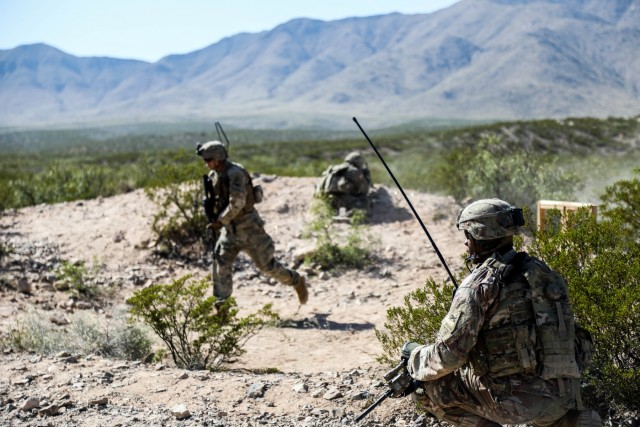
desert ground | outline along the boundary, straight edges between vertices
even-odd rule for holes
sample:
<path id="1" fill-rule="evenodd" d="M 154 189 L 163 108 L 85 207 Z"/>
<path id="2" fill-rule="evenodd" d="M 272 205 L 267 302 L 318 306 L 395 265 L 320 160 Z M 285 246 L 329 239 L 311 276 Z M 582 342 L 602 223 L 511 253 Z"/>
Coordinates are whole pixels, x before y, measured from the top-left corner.
<path id="1" fill-rule="evenodd" d="M 140 426 L 144 425 L 209 426 L 406 426 L 417 425 L 415 410 L 409 399 L 388 399 L 357 424 L 352 420 L 386 388 L 381 375 L 388 369 L 375 359 L 383 352 L 374 331 L 384 329 L 387 308 L 402 305 L 404 295 L 424 285 L 427 278 L 443 279 L 447 276 L 429 240 L 397 188 L 378 186 L 374 191 L 372 215 L 365 231 L 371 238 L 376 261 L 359 271 L 323 272 L 303 264 L 297 268 L 306 275 L 311 295 L 307 304 L 300 307 L 293 289 L 276 283 L 259 274 L 247 257 L 241 256 L 236 263 L 233 294 L 242 313 L 254 312 L 267 303 L 293 327 L 265 328 L 245 343 L 246 354 L 220 372 L 188 371 L 176 368 L 169 357 L 158 363 L 106 359 L 96 355 L 78 354 L 43 355 L 19 353 L 5 347 L 2 357 L 3 373 L 0 383 L 0 426 Z M 0 239 L 13 248 L 2 264 L 4 283 L 0 291 L 0 322 L 4 333 L 19 324 L 23 318 L 37 311 L 64 328 L 75 312 L 86 310 L 109 321 L 110 313 L 137 290 L 154 283 L 167 283 L 188 273 L 199 279 L 207 276 L 207 266 L 157 259 L 153 254 L 152 218 L 156 208 L 140 190 L 114 197 L 31 207 L 5 213 L 0 219 Z M 264 187 L 265 200 L 256 207 L 266 222 L 265 227 L 276 243 L 277 258 L 289 266 L 297 265 L 297 259 L 315 244 L 304 233 L 311 218 L 309 210 L 316 179 L 267 176 L 253 178 Z M 451 198 L 411 191 L 406 192 L 452 271 L 462 268 L 463 238 L 454 226 L 459 207 Z M 80 261 L 98 266 L 103 285 L 116 291 L 110 304 L 81 306 L 70 301 L 67 293 L 55 290 L 51 283 L 51 266 L 60 260 Z"/>

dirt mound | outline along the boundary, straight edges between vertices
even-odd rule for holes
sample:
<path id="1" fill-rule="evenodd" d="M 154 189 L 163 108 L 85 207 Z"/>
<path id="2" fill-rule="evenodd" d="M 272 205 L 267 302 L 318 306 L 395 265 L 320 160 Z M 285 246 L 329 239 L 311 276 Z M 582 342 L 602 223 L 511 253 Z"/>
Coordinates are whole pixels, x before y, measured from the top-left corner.
<path id="1" fill-rule="evenodd" d="M 359 412 L 385 389 L 381 379 L 385 369 L 375 361 L 382 350 L 375 336 L 375 329 L 383 328 L 387 308 L 402 304 L 403 295 L 422 286 L 428 277 L 441 279 L 447 276 L 428 240 L 399 192 L 394 188 L 377 187 L 369 233 L 376 242 L 377 263 L 357 272 L 324 273 L 301 267 L 307 276 L 311 294 L 307 305 L 299 307 L 292 289 L 265 279 L 243 256 L 239 259 L 234 280 L 234 294 L 241 309 L 251 312 L 270 302 L 288 327 L 263 330 L 246 344 L 247 353 L 225 373 L 187 372 L 165 364 L 157 365 L 64 354 L 54 357 L 7 353 L 1 357 L 5 373 L 0 383 L 1 418 L 5 425 L 108 425 L 319 426 L 342 425 Z M 78 307 L 63 292 L 54 291 L 48 267 L 60 260 L 83 260 L 89 265 L 100 265 L 103 284 L 118 291 L 114 301 L 119 305 L 137 289 L 152 283 L 166 283 L 189 272 L 198 278 L 207 276 L 206 267 L 151 262 L 152 240 L 150 228 L 154 208 L 141 190 L 110 198 L 25 208 L 0 218 L 1 238 L 15 249 L 4 261 L 2 273 L 12 286 L 3 286 L 0 295 L 0 323 L 6 329 L 32 308 L 46 312 L 51 319 L 84 309 L 107 314 L 110 308 L 98 306 Z M 264 187 L 265 201 L 257 207 L 276 243 L 278 258 L 293 266 L 297 256 L 313 246 L 313 242 L 303 237 L 316 180 L 309 178 L 259 177 L 255 181 Z M 464 248 L 462 236 L 455 230 L 454 221 L 459 207 L 449 198 L 409 191 L 407 193 L 450 267 L 458 269 Z M 409 401 L 388 399 L 359 425 L 409 426 L 414 416 Z M 20 286 L 30 288 L 30 293 L 19 292 Z"/>

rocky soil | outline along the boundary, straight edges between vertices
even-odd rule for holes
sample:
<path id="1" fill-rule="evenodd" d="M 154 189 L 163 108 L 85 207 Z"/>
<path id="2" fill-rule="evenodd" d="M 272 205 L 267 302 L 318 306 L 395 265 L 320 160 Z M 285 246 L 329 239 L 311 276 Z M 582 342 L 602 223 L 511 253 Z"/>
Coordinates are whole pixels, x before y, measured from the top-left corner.
<path id="1" fill-rule="evenodd" d="M 311 295 L 308 304 L 299 307 L 293 290 L 262 277 L 245 256 L 238 259 L 233 291 L 242 312 L 253 312 L 268 302 L 292 326 L 264 329 L 246 343 L 246 354 L 220 372 L 178 370 L 168 357 L 159 363 L 105 359 L 96 355 L 63 353 L 48 355 L 16 353 L 5 346 L 2 356 L 3 375 L 0 380 L 0 426 L 141 426 L 151 425 L 202 426 L 323 426 L 356 425 L 352 420 L 386 389 L 381 377 L 387 369 L 375 360 L 383 352 L 374 331 L 383 328 L 388 307 L 401 305 L 403 296 L 423 285 L 428 276 L 440 280 L 447 276 L 421 227 L 396 188 L 377 187 L 372 218 L 367 232 L 377 243 L 372 246 L 378 261 L 363 270 L 328 274 L 305 266 L 299 267 L 307 276 Z M 167 283 L 188 273 L 202 279 L 207 273 L 207 266 L 163 261 L 153 257 L 153 238 L 150 227 L 155 207 L 140 190 L 111 198 L 29 207 L 0 217 L 0 241 L 13 249 L 2 262 L 0 297 L 0 323 L 4 334 L 35 312 L 62 329 L 80 312 L 94 313 L 107 325 L 115 307 L 121 306 L 134 291 L 153 283 Z M 275 243 L 279 260 L 294 266 L 297 258 L 315 243 L 304 237 L 315 180 L 310 178 L 258 177 L 267 198 L 258 208 Z M 452 270 L 462 267 L 463 239 L 453 225 L 459 207 L 449 198 L 408 191 L 408 195 Z M 95 283 L 113 293 L 109 302 L 79 302 L 57 288 L 53 269 L 61 260 L 80 261 L 100 269 Z M 388 399 L 357 425 L 364 426 L 412 426 L 417 416 L 407 399 Z"/>

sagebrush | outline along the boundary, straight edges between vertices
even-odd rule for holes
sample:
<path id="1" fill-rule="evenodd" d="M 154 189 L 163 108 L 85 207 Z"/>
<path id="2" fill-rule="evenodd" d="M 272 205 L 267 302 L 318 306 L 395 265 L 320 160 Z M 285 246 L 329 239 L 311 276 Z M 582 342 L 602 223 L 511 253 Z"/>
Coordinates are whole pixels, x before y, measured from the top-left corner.
<path id="1" fill-rule="evenodd" d="M 266 305 L 257 312 L 242 318 L 238 318 L 238 310 L 234 299 L 230 298 L 221 303 L 213 296 L 205 297 L 211 284 L 208 280 L 197 281 L 191 280 L 191 275 L 186 275 L 168 284 L 155 284 L 135 292 L 127 301 L 130 305 L 132 315 L 147 324 L 167 346 L 177 367 L 191 370 L 214 369 L 223 363 L 233 360 L 245 352 L 242 347 L 245 341 L 258 332 L 264 325 L 275 324 L 278 317 L 271 309 L 271 305 Z"/>
<path id="2" fill-rule="evenodd" d="M 131 322 L 125 310 L 121 309 L 115 309 L 110 318 L 90 312 L 80 312 L 69 316 L 69 324 L 63 327 L 53 324 L 45 313 L 32 310 L 4 334 L 0 341 L 3 347 L 8 350 L 31 352 L 44 355 L 52 355 L 62 351 L 74 354 L 88 355 L 93 354 L 108 358 L 113 358 L 131 360 L 141 360 L 151 352 L 151 341 L 148 334 L 149 330 L 139 324 Z"/>
<path id="3" fill-rule="evenodd" d="M 359 269 L 372 262 L 374 249 L 377 242 L 368 232 L 366 224 L 366 213 L 361 210 L 354 210 L 349 219 L 349 224 L 341 224 L 346 226 L 346 230 L 334 221 L 335 210 L 326 197 L 320 196 L 314 198 L 311 207 L 312 219 L 308 225 L 307 237 L 311 236 L 315 238 L 316 242 L 315 248 L 305 256 L 305 263 L 316 265 L 322 269 L 328 270 L 338 268 L 350 268 Z"/>

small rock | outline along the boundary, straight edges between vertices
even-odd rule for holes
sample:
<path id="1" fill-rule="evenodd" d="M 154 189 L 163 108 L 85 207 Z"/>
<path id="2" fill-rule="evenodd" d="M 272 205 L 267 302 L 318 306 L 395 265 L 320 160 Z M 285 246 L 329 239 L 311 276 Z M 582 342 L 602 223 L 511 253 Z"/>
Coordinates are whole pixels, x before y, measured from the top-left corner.
<path id="1" fill-rule="evenodd" d="M 310 395 L 315 398 L 317 398 L 323 395 L 326 391 L 326 389 L 322 388 L 317 388 L 312 391 Z"/>
<path id="2" fill-rule="evenodd" d="M 250 386 L 247 392 L 247 396 L 251 398 L 259 398 L 264 396 L 264 393 L 267 387 L 265 383 L 260 382 L 256 383 L 255 383 Z"/>
<path id="3" fill-rule="evenodd" d="M 84 310 L 92 309 L 94 305 L 89 302 L 85 301 L 79 301 L 75 303 L 75 306 L 77 309 Z"/>
<path id="4" fill-rule="evenodd" d="M 308 388 L 306 384 L 304 383 L 298 383 L 293 386 L 293 391 L 295 391 L 297 393 L 306 393 L 308 390 Z"/>
<path id="5" fill-rule="evenodd" d="M 69 321 L 64 315 L 56 313 L 56 314 L 51 315 L 49 318 L 50 322 L 51 322 L 57 325 L 66 325 L 70 323 Z"/>
<path id="6" fill-rule="evenodd" d="M 101 397 L 103 398 L 99 398 L 91 400 L 88 402 L 88 406 L 99 406 L 97 405 L 103 406 L 108 404 L 108 398 L 106 397 Z"/>
<path id="7" fill-rule="evenodd" d="M 180 404 L 175 406 L 171 409 L 171 414 L 178 420 L 189 418 L 191 415 L 185 404 Z"/>
<path id="8" fill-rule="evenodd" d="M 58 414 L 59 412 L 59 406 L 55 404 L 52 404 L 48 406 L 39 410 L 38 413 L 41 416 L 53 416 Z"/>
<path id="9" fill-rule="evenodd" d="M 358 391 L 356 390 L 349 393 L 348 398 L 350 400 L 355 400 L 353 401 L 360 400 L 365 400 L 369 398 L 371 394 L 367 391 Z"/>
<path id="10" fill-rule="evenodd" d="M 21 277 L 18 281 L 18 291 L 25 294 L 31 294 L 32 292 L 32 284 L 25 277 Z"/>
<path id="11" fill-rule="evenodd" d="M 335 399 L 343 397 L 342 393 L 337 388 L 333 387 L 331 387 L 323 396 L 324 399 L 329 400 L 335 400 Z"/>
<path id="12" fill-rule="evenodd" d="M 39 398 L 33 397 L 29 397 L 23 404 L 20 409 L 23 411 L 29 411 L 32 409 L 37 408 L 40 406 L 40 402 Z"/>

